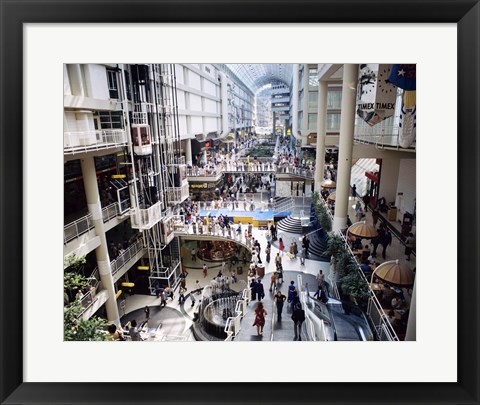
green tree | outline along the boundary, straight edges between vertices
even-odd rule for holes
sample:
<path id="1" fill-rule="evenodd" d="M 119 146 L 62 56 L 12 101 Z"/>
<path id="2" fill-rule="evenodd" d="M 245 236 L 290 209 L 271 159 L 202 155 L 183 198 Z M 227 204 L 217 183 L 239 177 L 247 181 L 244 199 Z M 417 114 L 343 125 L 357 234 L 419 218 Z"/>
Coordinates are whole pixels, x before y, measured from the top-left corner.
<path id="1" fill-rule="evenodd" d="M 103 341 L 107 339 L 105 331 L 108 324 L 106 320 L 95 316 L 85 320 L 81 318 L 83 307 L 81 303 L 76 299 L 72 304 L 64 307 L 64 341 Z"/>

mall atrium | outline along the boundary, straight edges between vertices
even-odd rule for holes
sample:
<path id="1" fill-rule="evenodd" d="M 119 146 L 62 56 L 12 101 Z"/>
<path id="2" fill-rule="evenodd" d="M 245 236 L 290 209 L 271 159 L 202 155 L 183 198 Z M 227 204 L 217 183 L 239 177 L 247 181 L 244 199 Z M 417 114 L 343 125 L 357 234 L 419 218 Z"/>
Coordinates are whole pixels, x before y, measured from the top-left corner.
<path id="1" fill-rule="evenodd" d="M 403 64 L 64 64 L 64 340 L 189 341 L 391 341 L 416 340 L 415 276 L 416 272 L 416 65 Z"/>

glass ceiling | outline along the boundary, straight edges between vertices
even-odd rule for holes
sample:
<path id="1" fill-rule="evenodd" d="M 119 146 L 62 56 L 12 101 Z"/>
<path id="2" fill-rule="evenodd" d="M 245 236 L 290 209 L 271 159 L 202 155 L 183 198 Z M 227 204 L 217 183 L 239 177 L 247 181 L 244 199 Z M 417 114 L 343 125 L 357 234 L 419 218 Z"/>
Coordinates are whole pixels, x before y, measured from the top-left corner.
<path id="1" fill-rule="evenodd" d="M 276 81 L 284 83 L 288 86 L 290 86 L 292 78 L 293 66 L 292 64 L 225 64 L 239 79 L 243 81 L 246 86 L 254 93 L 255 93 L 261 88 L 266 85 Z"/>

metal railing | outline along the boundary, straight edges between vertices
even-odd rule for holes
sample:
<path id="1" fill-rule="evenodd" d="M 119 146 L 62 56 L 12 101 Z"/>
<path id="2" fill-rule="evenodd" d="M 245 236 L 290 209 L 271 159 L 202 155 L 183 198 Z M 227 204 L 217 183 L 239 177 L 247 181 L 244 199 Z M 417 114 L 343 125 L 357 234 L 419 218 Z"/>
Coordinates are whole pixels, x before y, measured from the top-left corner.
<path id="1" fill-rule="evenodd" d="M 187 169 L 187 177 L 201 177 L 218 176 L 226 172 L 240 172 L 251 173 L 272 172 L 276 172 L 277 168 L 275 164 L 270 162 L 264 162 L 260 161 L 256 162 L 250 162 L 250 164 L 243 160 L 237 159 L 235 161 L 225 164 L 219 164 L 215 165 L 211 164 L 203 168 L 196 166 Z"/>
<path id="2" fill-rule="evenodd" d="M 94 227 L 93 219 L 91 214 L 89 214 L 64 226 L 64 244 L 65 244 L 87 232 Z"/>
<path id="3" fill-rule="evenodd" d="M 140 251 L 143 249 L 143 240 L 139 240 L 130 246 L 114 260 L 110 262 L 111 267 L 112 275 L 113 276 L 129 261 Z"/>
<path id="4" fill-rule="evenodd" d="M 400 118 L 398 115 L 380 122 L 373 126 L 368 125 L 363 119 L 356 119 L 354 135 L 354 141 L 388 147 L 401 148 L 399 141 L 399 124 Z M 409 149 L 415 149 L 415 141 Z"/>
<path id="5" fill-rule="evenodd" d="M 167 187 L 166 191 L 168 200 L 169 203 L 174 204 L 178 204 L 182 202 L 188 198 L 189 196 L 189 184 L 187 183 L 179 187 Z"/>
<path id="6" fill-rule="evenodd" d="M 299 298 L 306 315 L 305 322 L 307 333 L 311 341 L 327 341 L 327 334 L 325 328 L 324 321 L 315 316 L 308 306 L 307 297 L 309 300 L 308 292 L 302 290 L 303 282 L 301 274 L 297 274 L 297 282 L 299 293 Z"/>
<path id="7" fill-rule="evenodd" d="M 135 208 L 130 211 L 131 215 L 131 223 L 132 228 L 144 230 L 152 227 L 161 220 L 163 216 L 162 214 L 161 207 L 162 203 L 160 201 L 148 208 Z"/>
<path id="8" fill-rule="evenodd" d="M 398 341 L 399 339 L 389 321 L 387 316 L 384 311 L 382 306 L 378 300 L 376 296 L 372 290 L 369 282 L 366 277 L 364 273 L 361 269 L 358 261 L 350 247 L 346 239 L 345 235 L 339 232 L 339 234 L 343 240 L 348 251 L 351 256 L 357 264 L 357 270 L 361 277 L 364 281 L 368 287 L 370 295 L 367 307 L 367 314 L 370 318 L 373 324 L 376 325 L 377 331 L 378 331 L 380 327 L 392 332 L 391 334 L 387 335 L 388 340 L 394 340 Z M 379 317 L 379 322 L 378 326 L 375 321 Z"/>
<path id="9" fill-rule="evenodd" d="M 193 224 L 181 224 L 179 220 L 175 225 L 174 230 L 175 236 L 193 235 L 198 236 L 212 236 L 216 237 L 220 239 L 231 240 L 237 242 L 250 251 L 252 250 L 251 240 L 247 238 L 246 240 L 243 232 L 239 236 L 236 231 L 236 226 L 232 225 L 230 227 L 230 232 L 228 232 L 223 228 L 224 232 L 219 230 L 216 226 L 212 226 L 212 230 L 210 231 L 208 225 L 203 225 L 195 224 L 196 232 L 193 231 Z M 198 227 L 202 226 L 202 230 L 200 233 Z"/>
<path id="10" fill-rule="evenodd" d="M 98 150 L 110 147 L 126 146 L 127 138 L 126 131 L 123 129 L 104 129 L 100 130 L 81 131 L 69 132 L 64 132 L 64 154 L 72 154 L 90 150 Z"/>
<path id="11" fill-rule="evenodd" d="M 100 283 L 99 276 L 99 272 L 98 268 L 95 268 L 91 275 L 88 279 L 88 283 L 89 289 L 87 293 L 83 295 L 79 301 L 83 308 L 79 315 L 80 318 L 93 304 L 95 300 L 95 296 Z"/>
<path id="12" fill-rule="evenodd" d="M 305 169 L 300 168 L 298 167 L 287 165 L 284 166 L 280 165 L 277 170 L 277 174 L 291 174 L 309 179 L 314 179 L 315 177 L 315 170 Z"/>
<path id="13" fill-rule="evenodd" d="M 224 330 L 227 335 L 225 341 L 232 341 L 236 336 L 241 329 L 241 319 L 245 316 L 248 305 L 250 301 L 250 288 L 247 288 L 242 291 L 242 298 L 237 301 L 235 308 L 236 316 L 227 318 L 226 324 Z"/>
<path id="14" fill-rule="evenodd" d="M 65 244 L 94 228 L 94 224 L 93 219 L 91 214 L 89 214 L 64 226 L 64 244 Z M 102 217 L 104 223 L 117 216 L 120 214 L 118 203 L 113 203 L 102 209 Z M 122 201 L 121 204 L 125 203 L 125 201 Z"/>
<path id="15" fill-rule="evenodd" d="M 370 284 L 361 268 L 359 263 L 345 237 L 341 232 L 336 232 L 342 239 L 350 255 L 357 264 L 357 271 L 368 287 L 370 296 L 368 301 L 367 310 L 367 314 L 374 325 L 375 325 L 379 339 L 383 337 L 388 338 L 385 340 L 398 341 L 399 339 L 389 321 L 388 318 L 376 296 L 371 288 Z M 340 300 L 340 297 L 336 283 L 332 278 L 333 271 L 332 273 L 331 271 L 328 277 L 331 283 L 334 294 L 336 299 Z M 329 208 L 327 211 L 333 222 L 333 216 Z M 378 334 L 379 330 L 388 331 L 388 333 Z M 325 204 L 325 200 L 321 197 L 321 201 Z"/>

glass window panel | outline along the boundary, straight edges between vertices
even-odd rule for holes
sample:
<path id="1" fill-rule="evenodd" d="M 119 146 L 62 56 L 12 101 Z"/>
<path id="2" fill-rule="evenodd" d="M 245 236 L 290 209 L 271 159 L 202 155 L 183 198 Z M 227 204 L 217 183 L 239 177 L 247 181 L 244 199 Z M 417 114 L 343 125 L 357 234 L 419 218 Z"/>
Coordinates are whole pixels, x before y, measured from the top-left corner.
<path id="1" fill-rule="evenodd" d="M 317 79 L 317 75 L 318 73 L 316 68 L 314 69 L 309 69 L 309 86 L 317 87 L 319 84 Z"/>
<path id="2" fill-rule="evenodd" d="M 308 129 L 311 130 L 316 130 L 317 126 L 317 114 L 308 114 Z"/>
<path id="3" fill-rule="evenodd" d="M 326 131 L 329 132 L 338 132 L 340 129 L 340 113 L 327 113 L 327 120 Z"/>
<path id="4" fill-rule="evenodd" d="M 318 92 L 309 92 L 309 108 L 317 108 L 318 104 Z"/>
<path id="5" fill-rule="evenodd" d="M 328 89 L 327 98 L 327 108 L 330 109 L 340 109 L 341 107 L 341 103 L 342 93 L 341 88 L 330 88 Z"/>

